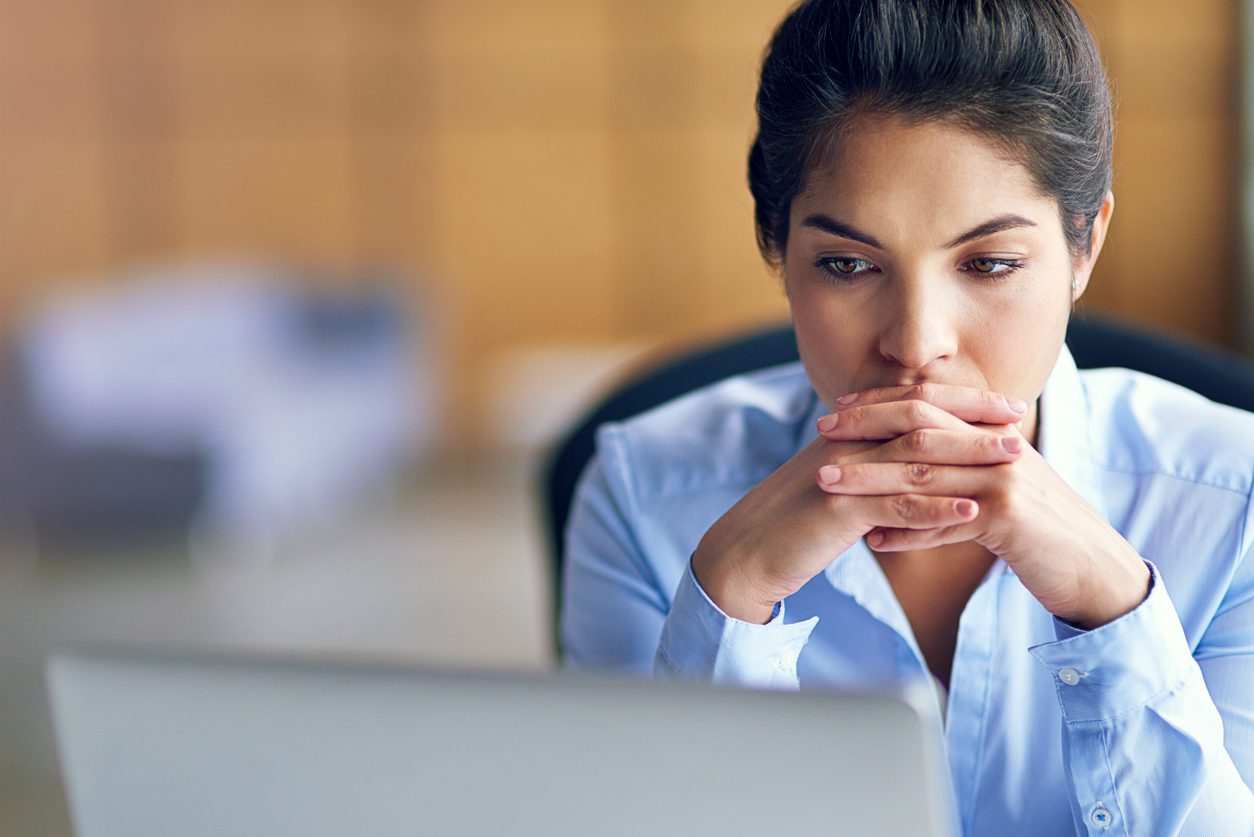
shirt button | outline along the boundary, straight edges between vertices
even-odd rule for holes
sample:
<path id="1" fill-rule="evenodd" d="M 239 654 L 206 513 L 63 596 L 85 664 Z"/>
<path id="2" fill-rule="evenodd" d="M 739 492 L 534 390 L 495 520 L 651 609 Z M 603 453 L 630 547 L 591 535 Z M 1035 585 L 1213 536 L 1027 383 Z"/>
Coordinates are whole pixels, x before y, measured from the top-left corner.
<path id="1" fill-rule="evenodd" d="M 1095 825 L 1103 829 L 1109 828 L 1113 821 L 1113 816 L 1106 808 L 1099 806 L 1093 809 L 1090 816 L 1091 822 Z"/>
<path id="2" fill-rule="evenodd" d="M 1062 667 L 1058 673 L 1059 679 L 1065 684 L 1071 686 L 1077 685 L 1080 681 L 1082 674 L 1076 669 L 1072 667 Z"/>

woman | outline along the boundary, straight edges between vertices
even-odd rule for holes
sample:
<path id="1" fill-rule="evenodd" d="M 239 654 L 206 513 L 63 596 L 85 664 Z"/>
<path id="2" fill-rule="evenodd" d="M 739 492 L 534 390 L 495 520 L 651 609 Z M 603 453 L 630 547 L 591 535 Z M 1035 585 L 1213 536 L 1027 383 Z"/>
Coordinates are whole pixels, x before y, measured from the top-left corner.
<path id="1" fill-rule="evenodd" d="M 562 635 L 571 666 L 617 668 L 682 678 L 774 687 L 860 687 L 932 677 L 941 689 L 950 764 L 964 833 L 975 835 L 1086 833 L 1230 835 L 1254 833 L 1254 418 L 1153 378 L 1121 370 L 1078 372 L 1062 341 L 1071 307 L 1083 294 L 1111 221 L 1111 112 L 1107 85 L 1091 36 L 1066 0 L 813 0 L 794 9 L 776 32 L 763 65 L 749 174 L 761 250 L 782 273 L 803 362 L 716 384 L 600 433 L 598 452 L 577 493 L 570 526 Z M 747 762 L 786 757 L 744 729 Z"/>

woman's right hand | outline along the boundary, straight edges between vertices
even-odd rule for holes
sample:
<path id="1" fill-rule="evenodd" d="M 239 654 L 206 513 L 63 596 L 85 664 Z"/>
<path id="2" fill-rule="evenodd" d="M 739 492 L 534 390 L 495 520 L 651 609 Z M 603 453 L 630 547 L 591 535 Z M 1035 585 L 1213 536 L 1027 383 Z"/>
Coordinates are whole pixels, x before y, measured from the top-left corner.
<path id="1" fill-rule="evenodd" d="M 706 595 L 728 616 L 762 625 L 770 620 L 775 604 L 795 592 L 875 527 L 925 529 L 962 525 L 976 516 L 977 506 L 970 498 L 901 494 L 874 496 L 829 495 L 818 487 L 819 468 L 853 463 L 886 462 L 989 466 L 1013 461 L 1020 455 L 1003 448 L 1000 438 L 1013 434 L 1009 426 L 1024 417 L 1003 396 L 971 389 L 921 384 L 917 398 L 848 408 L 819 420 L 821 425 L 835 417 L 851 441 L 835 441 L 819 436 L 750 491 L 706 531 L 693 556 L 693 572 Z M 972 434 L 972 425 L 984 431 Z"/>

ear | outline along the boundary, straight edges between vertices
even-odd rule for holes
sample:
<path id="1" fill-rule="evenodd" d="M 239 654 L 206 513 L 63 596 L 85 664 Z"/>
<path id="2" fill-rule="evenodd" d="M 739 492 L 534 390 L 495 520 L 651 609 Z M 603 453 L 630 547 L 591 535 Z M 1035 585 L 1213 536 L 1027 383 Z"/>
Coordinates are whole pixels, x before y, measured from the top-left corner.
<path id="1" fill-rule="evenodd" d="M 1081 253 L 1073 262 L 1073 279 L 1075 284 L 1072 294 L 1072 303 L 1076 302 L 1085 292 L 1094 266 L 1104 243 L 1114 209 L 1114 192 L 1108 191 L 1103 203 L 1094 219 L 1091 232 L 1090 249 L 1087 254 Z"/>

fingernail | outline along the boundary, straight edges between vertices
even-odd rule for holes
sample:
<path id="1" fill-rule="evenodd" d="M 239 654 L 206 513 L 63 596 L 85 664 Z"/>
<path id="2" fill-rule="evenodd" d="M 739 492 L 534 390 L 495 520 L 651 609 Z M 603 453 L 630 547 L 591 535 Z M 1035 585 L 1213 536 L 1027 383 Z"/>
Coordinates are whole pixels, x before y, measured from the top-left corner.
<path id="1" fill-rule="evenodd" d="M 1014 454 L 1018 454 L 1022 449 L 1022 438 L 1013 436 L 1001 437 L 1000 444 L 1007 453 Z"/>
<path id="2" fill-rule="evenodd" d="M 1021 414 L 1026 412 L 1027 408 L 1027 404 L 1021 400 L 1007 397 L 1006 399 L 1007 405 L 1012 411 Z"/>
<path id="3" fill-rule="evenodd" d="M 837 466 L 828 465 L 820 468 L 818 474 L 821 481 L 825 484 L 836 484 L 841 478 L 841 469 Z"/>
<path id="4" fill-rule="evenodd" d="M 858 397 L 858 393 L 849 393 L 836 399 L 836 403 L 840 406 L 848 406 L 856 401 Z"/>
<path id="5" fill-rule="evenodd" d="M 885 535 L 877 530 L 867 535 L 866 539 L 869 546 L 873 548 L 876 548 L 882 545 L 885 539 Z"/>
<path id="6" fill-rule="evenodd" d="M 818 419 L 818 428 L 820 432 L 829 432 L 837 426 L 838 422 L 838 415 L 828 415 Z"/>
<path id="7" fill-rule="evenodd" d="M 955 503 L 955 509 L 958 514 L 964 518 L 973 516 L 976 511 L 976 506 L 974 502 L 969 500 L 960 500 Z"/>

